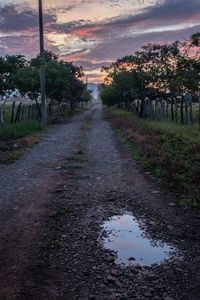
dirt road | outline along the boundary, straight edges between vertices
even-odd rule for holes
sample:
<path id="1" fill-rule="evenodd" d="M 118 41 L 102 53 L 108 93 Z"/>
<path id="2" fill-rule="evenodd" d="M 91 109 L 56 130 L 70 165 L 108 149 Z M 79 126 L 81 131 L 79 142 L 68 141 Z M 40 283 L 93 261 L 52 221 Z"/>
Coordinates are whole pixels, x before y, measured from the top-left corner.
<path id="1" fill-rule="evenodd" d="M 45 132 L 43 141 L 28 152 L 18 161 L 12 165 L 2 167 L 0 174 L 0 211 L 1 215 L 0 226 L 0 299 L 120 299 L 195 300 L 200 299 L 200 249 L 199 242 L 200 216 L 199 212 L 181 208 L 166 192 L 161 190 L 149 175 L 144 173 L 123 148 L 107 121 L 103 119 L 101 107 L 97 105 L 94 108 L 75 116 L 68 124 L 55 127 Z M 124 234 L 120 235 L 120 226 L 115 233 L 108 228 L 112 222 L 123 227 L 125 235 L 132 232 L 121 225 L 130 218 L 138 235 L 142 234 L 136 245 L 130 245 L 130 239 L 124 239 Z M 125 258 L 127 251 L 134 247 L 139 249 L 142 261 L 138 261 L 134 250 L 131 256 Z M 147 263 L 155 248 L 159 251 L 152 258 L 151 264 Z M 170 248 L 174 254 L 164 254 Z M 119 258 L 119 254 L 123 248 L 123 254 Z M 118 255 L 111 250 L 119 250 Z M 148 244 L 143 245 L 145 237 Z M 117 243 L 113 242 L 116 237 Z"/>

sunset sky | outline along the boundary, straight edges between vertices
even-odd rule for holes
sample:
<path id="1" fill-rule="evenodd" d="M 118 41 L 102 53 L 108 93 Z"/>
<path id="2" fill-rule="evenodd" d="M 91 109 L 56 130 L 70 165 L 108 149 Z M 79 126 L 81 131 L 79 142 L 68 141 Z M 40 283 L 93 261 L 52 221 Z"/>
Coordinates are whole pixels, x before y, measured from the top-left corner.
<path id="1" fill-rule="evenodd" d="M 43 0 L 44 12 L 45 34 L 45 48 L 53 51 L 58 54 L 62 59 L 73 61 L 78 65 L 82 65 L 89 76 L 89 81 L 98 82 L 103 78 L 100 72 L 101 66 L 109 63 L 120 57 L 133 53 L 140 48 L 140 46 L 148 42 L 169 42 L 178 39 L 186 38 L 192 33 L 200 31 L 200 0 L 107 0 Z M 38 21 L 37 0 L 28 1 L 18 0 L 1 0 L 0 7 L 0 55 L 21 53 L 25 55 L 29 58 L 37 54 L 39 50 L 38 39 Z"/>

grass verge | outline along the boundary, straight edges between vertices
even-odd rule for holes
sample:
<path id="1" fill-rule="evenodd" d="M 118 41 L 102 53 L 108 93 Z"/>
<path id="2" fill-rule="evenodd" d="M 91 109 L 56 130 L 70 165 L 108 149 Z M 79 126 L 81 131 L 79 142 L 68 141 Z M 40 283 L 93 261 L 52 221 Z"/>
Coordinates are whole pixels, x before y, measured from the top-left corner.
<path id="1" fill-rule="evenodd" d="M 28 121 L 30 122 L 26 122 L 17 124 L 6 124 L 6 123 L 1 127 L 0 128 L 0 141 L 5 141 L 12 140 L 23 137 L 24 136 L 31 133 L 41 131 L 43 128 L 42 124 L 40 122 L 36 121 Z"/>
<path id="2" fill-rule="evenodd" d="M 9 164 L 14 162 L 20 158 L 23 154 L 24 150 L 31 147 L 35 144 L 39 142 L 41 139 L 40 135 L 36 132 L 40 132 L 43 128 L 43 127 L 39 122 L 35 121 L 28 121 L 30 122 L 25 122 L 23 123 L 10 125 L 5 123 L 4 126 L 0 127 L 0 164 Z"/>
<path id="3" fill-rule="evenodd" d="M 112 123 L 114 127 L 123 138 L 124 136 L 126 148 L 132 155 L 134 159 L 139 160 L 144 169 L 150 172 L 178 198 L 181 203 L 185 206 L 191 205 L 196 207 L 200 207 L 200 133 L 200 125 L 188 126 L 181 126 L 178 124 L 170 122 L 159 122 L 141 119 L 136 116 L 135 114 L 114 108 L 109 108 L 107 111 L 107 116 Z"/>

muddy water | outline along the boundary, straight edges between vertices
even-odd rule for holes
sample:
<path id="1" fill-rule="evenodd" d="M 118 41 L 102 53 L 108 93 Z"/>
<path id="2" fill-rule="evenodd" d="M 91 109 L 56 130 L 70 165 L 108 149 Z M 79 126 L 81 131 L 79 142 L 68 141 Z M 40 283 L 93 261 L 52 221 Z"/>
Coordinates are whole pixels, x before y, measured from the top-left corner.
<path id="1" fill-rule="evenodd" d="M 109 249 L 117 253 L 117 257 L 116 262 L 120 264 L 130 265 L 135 264 L 147 265 L 148 266 L 154 263 L 160 263 L 167 259 L 170 259 L 176 250 L 175 248 L 158 240 L 152 240 L 147 236 L 131 213 L 127 213 L 123 215 L 117 215 L 112 217 L 107 221 L 103 223 L 102 227 L 101 240 L 105 248 Z"/>

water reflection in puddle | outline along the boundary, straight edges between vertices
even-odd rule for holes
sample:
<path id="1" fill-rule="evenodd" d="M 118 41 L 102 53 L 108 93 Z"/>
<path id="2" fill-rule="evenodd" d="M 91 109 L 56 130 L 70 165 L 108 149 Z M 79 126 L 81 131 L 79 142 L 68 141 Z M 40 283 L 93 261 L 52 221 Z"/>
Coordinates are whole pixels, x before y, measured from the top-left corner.
<path id="1" fill-rule="evenodd" d="M 117 253 L 117 258 L 116 262 L 122 264 L 129 265 L 133 264 L 150 265 L 154 263 L 159 263 L 165 260 L 170 258 L 175 249 L 168 245 L 159 241 L 151 240 L 145 236 L 144 231 L 140 228 L 139 224 L 135 218 L 131 214 L 127 213 L 128 214 L 122 215 L 114 216 L 107 221 L 103 223 L 103 228 L 101 238 L 105 247 Z"/>

